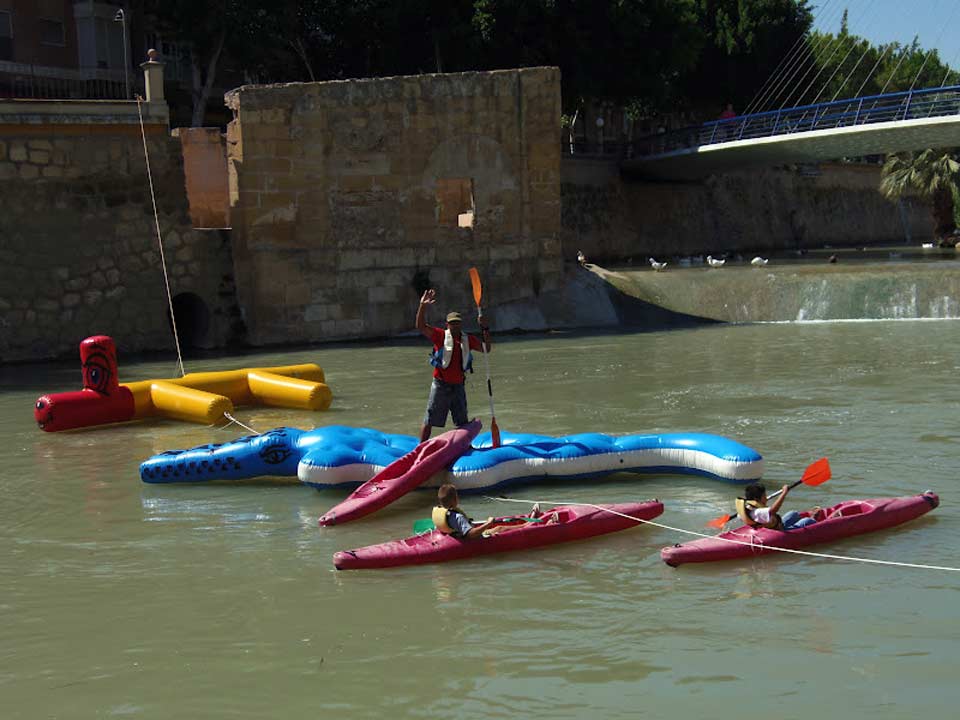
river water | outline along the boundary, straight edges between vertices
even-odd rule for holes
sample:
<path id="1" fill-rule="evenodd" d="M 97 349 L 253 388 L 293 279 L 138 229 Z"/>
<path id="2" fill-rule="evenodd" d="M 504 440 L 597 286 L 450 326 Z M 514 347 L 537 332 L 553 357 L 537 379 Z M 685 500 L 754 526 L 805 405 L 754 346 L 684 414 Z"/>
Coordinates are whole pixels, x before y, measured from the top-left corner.
<path id="1" fill-rule="evenodd" d="M 44 434 L 32 422 L 32 403 L 39 394 L 78 388 L 79 369 L 69 364 L 0 368 L 0 464 L 0 588 L 0 704 L 3 718 L 245 718 L 327 716 L 349 718 L 461 716 L 571 718 L 710 717 L 747 711 L 756 716 L 846 718 L 947 717 L 960 702 L 959 574 L 790 556 L 672 569 L 659 561 L 658 549 L 688 537 L 652 526 L 535 552 L 390 571 L 335 572 L 333 552 L 405 535 L 433 503 L 428 492 L 414 493 L 366 521 L 320 530 L 316 518 L 344 495 L 290 484 L 183 486 L 141 484 L 137 464 L 155 452 L 236 438 L 246 431 L 155 421 L 84 432 Z M 834 477 L 820 488 L 799 487 L 787 507 L 937 490 L 942 507 L 907 526 L 824 548 L 828 552 L 882 560 L 960 566 L 960 509 L 955 500 L 960 322 L 945 320 L 736 325 L 637 334 L 556 334 L 503 339 L 491 357 L 498 423 L 502 429 L 550 434 L 702 431 L 734 437 L 765 454 L 769 486 L 798 479 L 807 464 L 824 455 L 831 459 Z M 237 415 L 253 428 L 347 424 L 415 434 L 429 385 L 428 347 L 412 341 L 187 361 L 188 371 L 318 361 L 336 397 L 328 413 L 242 408 Z M 618 476 L 600 481 L 543 484 L 510 490 L 511 498 L 611 502 L 658 497 L 667 505 L 661 522 L 694 531 L 730 508 L 736 487 L 695 476 Z M 128 362 L 121 357 L 121 380 L 175 376 L 173 362 Z M 520 508 L 472 495 L 464 504 L 478 518 Z M 482 373 L 470 379 L 471 410 L 488 420 Z"/>

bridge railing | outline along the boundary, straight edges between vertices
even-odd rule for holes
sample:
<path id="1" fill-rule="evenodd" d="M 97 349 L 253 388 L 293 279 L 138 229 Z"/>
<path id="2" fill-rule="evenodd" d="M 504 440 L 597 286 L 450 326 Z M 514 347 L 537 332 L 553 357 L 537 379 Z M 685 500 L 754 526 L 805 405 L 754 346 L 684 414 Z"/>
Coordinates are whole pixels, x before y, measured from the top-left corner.
<path id="1" fill-rule="evenodd" d="M 848 99 L 766 112 L 707 122 L 700 125 L 642 138 L 635 142 L 633 151 L 636 156 L 652 155 L 715 144 L 796 133 L 886 122 L 926 118 L 960 114 L 960 86 L 948 86 Z"/>

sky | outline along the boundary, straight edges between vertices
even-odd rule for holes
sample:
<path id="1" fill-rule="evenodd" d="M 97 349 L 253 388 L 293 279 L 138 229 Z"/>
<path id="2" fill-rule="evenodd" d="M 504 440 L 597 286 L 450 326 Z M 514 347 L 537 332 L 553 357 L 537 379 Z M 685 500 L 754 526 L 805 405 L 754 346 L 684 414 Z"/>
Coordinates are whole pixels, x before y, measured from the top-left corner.
<path id="1" fill-rule="evenodd" d="M 863 37 L 876 44 L 895 41 L 907 45 L 917 36 L 920 46 L 925 49 L 937 48 L 941 61 L 955 70 L 960 70 L 960 0 L 813 0 L 809 3 L 815 16 L 814 29 L 836 33 L 839 29 L 843 10 L 848 9 L 848 26 L 850 33 Z"/>

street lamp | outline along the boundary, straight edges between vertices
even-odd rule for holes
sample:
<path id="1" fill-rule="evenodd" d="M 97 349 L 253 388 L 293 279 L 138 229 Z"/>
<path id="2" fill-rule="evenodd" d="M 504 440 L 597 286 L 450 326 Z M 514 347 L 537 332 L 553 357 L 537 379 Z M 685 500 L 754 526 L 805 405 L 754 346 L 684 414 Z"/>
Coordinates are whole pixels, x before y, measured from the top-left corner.
<path id="1" fill-rule="evenodd" d="M 118 9 L 113 19 L 116 22 L 120 22 L 122 26 L 123 47 L 124 55 L 124 67 L 125 89 L 126 94 L 124 98 L 130 100 L 130 88 L 128 72 L 129 72 L 128 47 L 126 29 L 125 14 L 124 9 Z"/>

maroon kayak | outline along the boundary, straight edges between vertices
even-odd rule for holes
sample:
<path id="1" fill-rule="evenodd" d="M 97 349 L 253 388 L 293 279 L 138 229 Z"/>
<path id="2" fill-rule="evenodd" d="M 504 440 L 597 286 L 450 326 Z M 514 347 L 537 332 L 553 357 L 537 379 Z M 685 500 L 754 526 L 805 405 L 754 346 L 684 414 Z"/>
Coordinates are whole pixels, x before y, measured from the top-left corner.
<path id="1" fill-rule="evenodd" d="M 818 510 L 814 515 L 817 522 L 806 527 L 784 531 L 743 526 L 711 538 L 706 538 L 661 549 L 661 557 L 666 564 L 675 567 L 685 563 L 697 563 L 747 558 L 775 552 L 770 548 L 800 549 L 808 546 L 836 541 L 845 538 L 895 526 L 923 515 L 939 505 L 939 497 L 929 490 L 922 494 L 913 496 L 845 501 L 831 507 Z M 809 510 L 800 516 L 810 516 Z"/>
<path id="2" fill-rule="evenodd" d="M 326 526 L 348 522 L 375 512 L 415 488 L 452 463 L 466 451 L 482 427 L 480 420 L 476 419 L 466 425 L 447 432 L 420 444 L 410 452 L 395 461 L 358 488 L 342 502 L 320 517 L 319 525 Z"/>
<path id="3" fill-rule="evenodd" d="M 523 515 L 503 521 L 510 524 L 488 537 L 470 540 L 459 539 L 434 530 L 408 538 L 336 553 L 332 556 L 334 564 L 338 570 L 382 568 L 443 562 L 496 553 L 521 550 L 572 541 L 623 530 L 659 516 L 664 510 L 661 502 L 654 500 L 640 503 L 628 503 L 599 506 L 575 505 L 555 507 L 537 516 Z"/>

